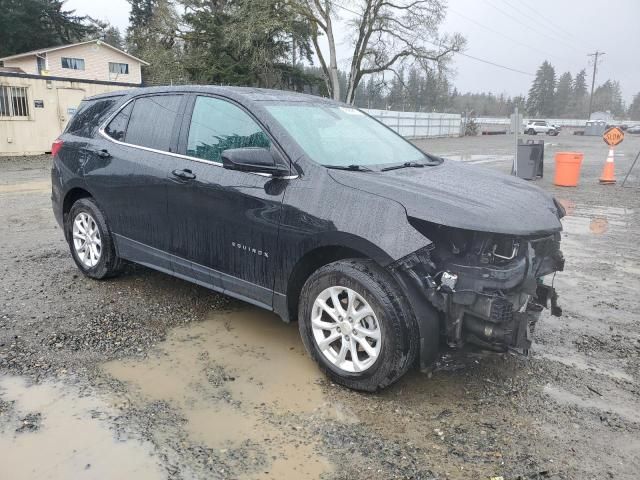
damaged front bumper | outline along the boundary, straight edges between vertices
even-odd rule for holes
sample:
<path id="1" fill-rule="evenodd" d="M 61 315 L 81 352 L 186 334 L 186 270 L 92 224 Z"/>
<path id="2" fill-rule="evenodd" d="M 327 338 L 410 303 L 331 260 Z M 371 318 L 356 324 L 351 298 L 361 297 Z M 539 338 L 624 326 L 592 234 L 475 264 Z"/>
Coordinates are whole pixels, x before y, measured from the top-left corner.
<path id="1" fill-rule="evenodd" d="M 519 238 L 475 232 L 453 231 L 442 227 L 431 235 L 437 238 L 433 244 L 394 263 L 390 269 L 406 290 L 417 317 L 426 311 L 437 312 L 440 336 L 451 348 L 471 344 L 489 350 L 500 352 L 511 351 L 526 354 L 531 344 L 531 335 L 542 309 L 550 307 L 553 315 L 559 316 L 562 312 L 557 302 L 558 296 L 553 286 L 544 284 L 543 277 L 564 270 L 564 259 L 560 250 L 560 233 L 528 238 Z M 424 366 L 430 359 L 423 358 L 420 365 Z"/>

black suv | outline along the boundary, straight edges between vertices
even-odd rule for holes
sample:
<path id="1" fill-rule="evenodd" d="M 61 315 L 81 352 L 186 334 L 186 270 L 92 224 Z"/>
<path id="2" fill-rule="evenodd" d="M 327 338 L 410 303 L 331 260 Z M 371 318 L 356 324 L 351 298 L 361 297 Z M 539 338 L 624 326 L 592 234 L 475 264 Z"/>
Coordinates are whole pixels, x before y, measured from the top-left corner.
<path id="1" fill-rule="evenodd" d="M 97 280 L 118 274 L 125 260 L 151 267 L 276 312 L 285 321 L 297 320 L 305 348 L 332 380 L 355 389 L 376 390 L 391 384 L 415 364 L 427 369 L 443 344 L 453 348 L 473 344 L 486 350 L 526 352 L 530 345 L 530 333 L 541 310 L 551 302 L 552 313 L 559 315 L 554 288 L 543 283 L 541 278 L 564 268 L 559 246 L 563 208 L 546 192 L 519 179 L 429 155 L 356 108 L 314 96 L 250 88 L 202 87 L 142 88 L 87 98 L 53 147 L 53 208 L 79 270 Z"/>

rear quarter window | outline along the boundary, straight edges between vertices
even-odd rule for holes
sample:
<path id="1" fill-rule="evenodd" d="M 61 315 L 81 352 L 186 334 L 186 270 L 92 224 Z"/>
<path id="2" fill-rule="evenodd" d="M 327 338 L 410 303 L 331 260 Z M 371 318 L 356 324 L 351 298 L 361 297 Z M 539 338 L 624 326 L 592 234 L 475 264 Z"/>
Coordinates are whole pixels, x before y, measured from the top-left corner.
<path id="1" fill-rule="evenodd" d="M 109 136 L 115 140 L 120 141 L 124 141 L 128 123 L 130 118 L 132 109 L 133 107 L 133 103 L 129 103 L 128 105 L 118 112 L 118 113 L 109 123 L 105 129 L 105 133 Z"/>
<path id="2" fill-rule="evenodd" d="M 64 132 L 83 137 L 89 137 L 93 136 L 99 127 L 122 97 L 110 97 L 108 98 L 93 100 L 83 100 L 80 105 L 78 110 L 69 123 Z"/>

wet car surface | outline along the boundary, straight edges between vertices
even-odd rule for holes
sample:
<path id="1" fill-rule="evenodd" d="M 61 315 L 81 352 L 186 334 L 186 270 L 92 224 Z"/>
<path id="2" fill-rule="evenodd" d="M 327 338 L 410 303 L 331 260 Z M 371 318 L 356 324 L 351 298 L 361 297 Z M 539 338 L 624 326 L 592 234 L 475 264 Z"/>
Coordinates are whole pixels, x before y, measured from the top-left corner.
<path id="1" fill-rule="evenodd" d="M 438 157 L 421 150 L 358 109 L 315 96 L 258 88 L 185 86 L 144 88 L 100 95 L 84 100 L 76 116 L 53 145 L 52 186 L 53 213 L 69 244 L 70 252 L 81 273 L 97 280 L 119 275 L 125 260 L 150 267 L 273 311 L 286 322 L 297 320 L 305 348 L 331 380 L 356 390 L 377 391 L 392 384 L 417 363 L 423 371 L 431 367 L 442 345 L 457 349 L 472 344 L 486 350 L 527 354 L 539 315 L 547 307 L 556 317 L 562 314 L 556 289 L 544 279 L 565 268 L 560 244 L 564 207 L 548 193 L 524 180 Z"/>

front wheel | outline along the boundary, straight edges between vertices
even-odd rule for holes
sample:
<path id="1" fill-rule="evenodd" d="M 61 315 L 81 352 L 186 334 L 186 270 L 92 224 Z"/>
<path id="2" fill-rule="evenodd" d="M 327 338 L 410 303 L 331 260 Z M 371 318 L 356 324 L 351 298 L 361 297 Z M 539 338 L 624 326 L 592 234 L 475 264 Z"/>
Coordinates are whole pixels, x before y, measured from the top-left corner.
<path id="1" fill-rule="evenodd" d="M 321 268 L 311 275 L 302 289 L 299 305 L 299 329 L 306 350 L 330 379 L 337 383 L 353 389 L 365 391 L 377 391 L 397 381 L 415 361 L 418 348 L 418 330 L 413 314 L 391 277 L 373 262 L 366 260 L 352 259 L 332 263 Z"/>

